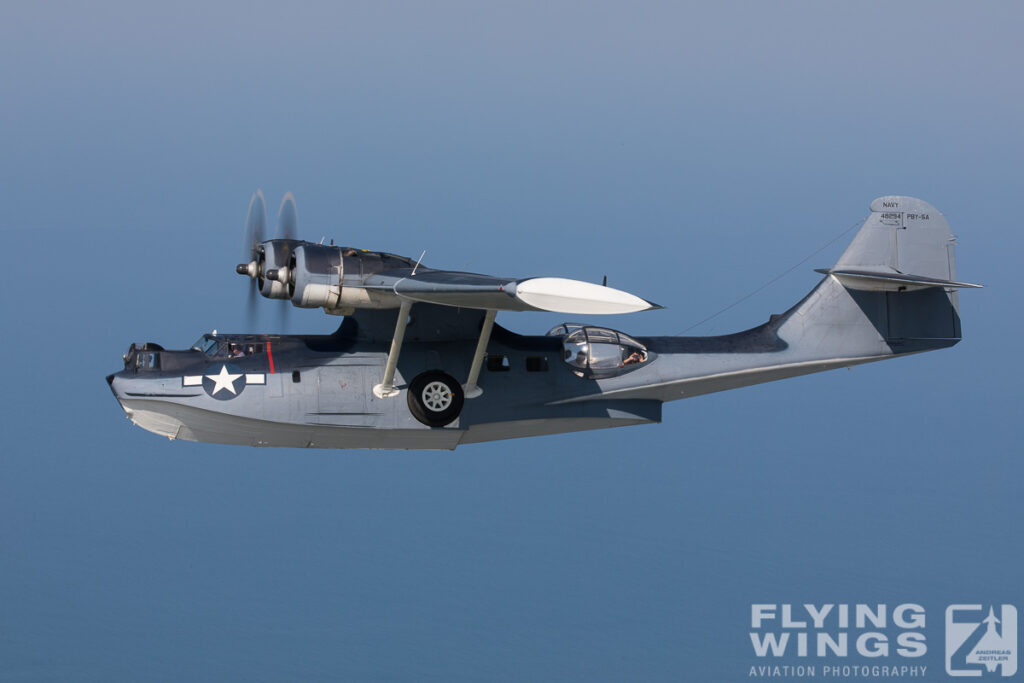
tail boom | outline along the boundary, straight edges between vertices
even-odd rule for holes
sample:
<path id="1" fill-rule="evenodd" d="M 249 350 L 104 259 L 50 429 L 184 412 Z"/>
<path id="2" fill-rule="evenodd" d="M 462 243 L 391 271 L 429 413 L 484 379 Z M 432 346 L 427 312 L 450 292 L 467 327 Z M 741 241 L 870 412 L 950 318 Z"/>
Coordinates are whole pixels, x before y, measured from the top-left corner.
<path id="1" fill-rule="evenodd" d="M 752 330 L 719 337 L 655 337 L 642 340 L 659 356 L 648 373 L 627 375 L 632 386 L 602 386 L 602 398 L 656 398 L 662 402 L 953 346 L 962 339 L 957 289 L 980 286 L 956 280 L 954 239 L 943 215 L 921 199 L 888 195 L 872 202 L 871 214 L 834 267 L 822 271 L 826 277 L 802 300 L 785 313 Z"/>

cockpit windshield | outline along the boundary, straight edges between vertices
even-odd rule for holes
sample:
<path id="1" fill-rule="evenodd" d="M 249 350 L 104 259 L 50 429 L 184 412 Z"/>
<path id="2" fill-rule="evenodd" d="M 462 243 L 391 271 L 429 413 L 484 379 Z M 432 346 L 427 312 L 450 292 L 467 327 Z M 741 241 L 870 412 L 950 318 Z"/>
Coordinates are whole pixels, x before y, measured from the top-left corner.
<path id="1" fill-rule="evenodd" d="M 208 334 L 199 338 L 190 348 L 194 350 L 200 351 L 207 355 L 215 355 L 220 342 L 216 338 Z"/>

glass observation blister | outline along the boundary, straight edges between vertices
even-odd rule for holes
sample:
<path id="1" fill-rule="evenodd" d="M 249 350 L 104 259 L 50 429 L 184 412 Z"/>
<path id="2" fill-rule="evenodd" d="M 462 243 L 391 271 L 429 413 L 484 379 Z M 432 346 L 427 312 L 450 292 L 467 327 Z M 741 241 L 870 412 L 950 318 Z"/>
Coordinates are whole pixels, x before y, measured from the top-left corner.
<path id="1" fill-rule="evenodd" d="M 595 378 L 612 377 L 635 369 L 649 361 L 652 357 L 643 344 L 623 333 L 611 329 L 568 323 L 550 329 L 547 336 L 563 336 L 563 359 L 580 377 Z"/>

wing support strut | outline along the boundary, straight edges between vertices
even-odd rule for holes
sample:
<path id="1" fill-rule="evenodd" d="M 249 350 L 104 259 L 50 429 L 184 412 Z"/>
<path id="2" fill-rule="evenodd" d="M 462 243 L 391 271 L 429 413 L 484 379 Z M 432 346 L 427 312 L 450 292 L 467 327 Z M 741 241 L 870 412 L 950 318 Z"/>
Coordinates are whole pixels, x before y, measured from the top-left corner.
<path id="1" fill-rule="evenodd" d="M 465 398 L 474 398 L 479 396 L 484 392 L 477 384 L 482 365 L 486 355 L 486 349 L 492 330 L 497 311 L 493 309 L 488 309 L 485 316 L 467 380 L 463 387 Z"/>
<path id="2" fill-rule="evenodd" d="M 402 300 L 400 307 L 395 331 L 386 364 L 382 382 L 373 387 L 373 394 L 379 398 L 387 398 L 397 396 L 400 392 L 394 385 L 394 377 L 401 348 L 409 318 L 412 302 L 408 300 Z"/>

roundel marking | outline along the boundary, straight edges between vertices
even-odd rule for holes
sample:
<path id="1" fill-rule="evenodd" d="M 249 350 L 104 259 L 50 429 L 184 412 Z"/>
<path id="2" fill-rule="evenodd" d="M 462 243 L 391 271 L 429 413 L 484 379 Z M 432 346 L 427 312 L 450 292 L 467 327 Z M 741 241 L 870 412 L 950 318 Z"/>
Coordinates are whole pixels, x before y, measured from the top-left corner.
<path id="1" fill-rule="evenodd" d="M 208 369 L 208 373 L 203 375 L 202 382 L 203 387 L 207 394 L 218 400 L 229 400 L 234 398 L 242 392 L 247 384 L 245 373 L 233 364 L 220 364 L 219 369 L 216 365 Z"/>

